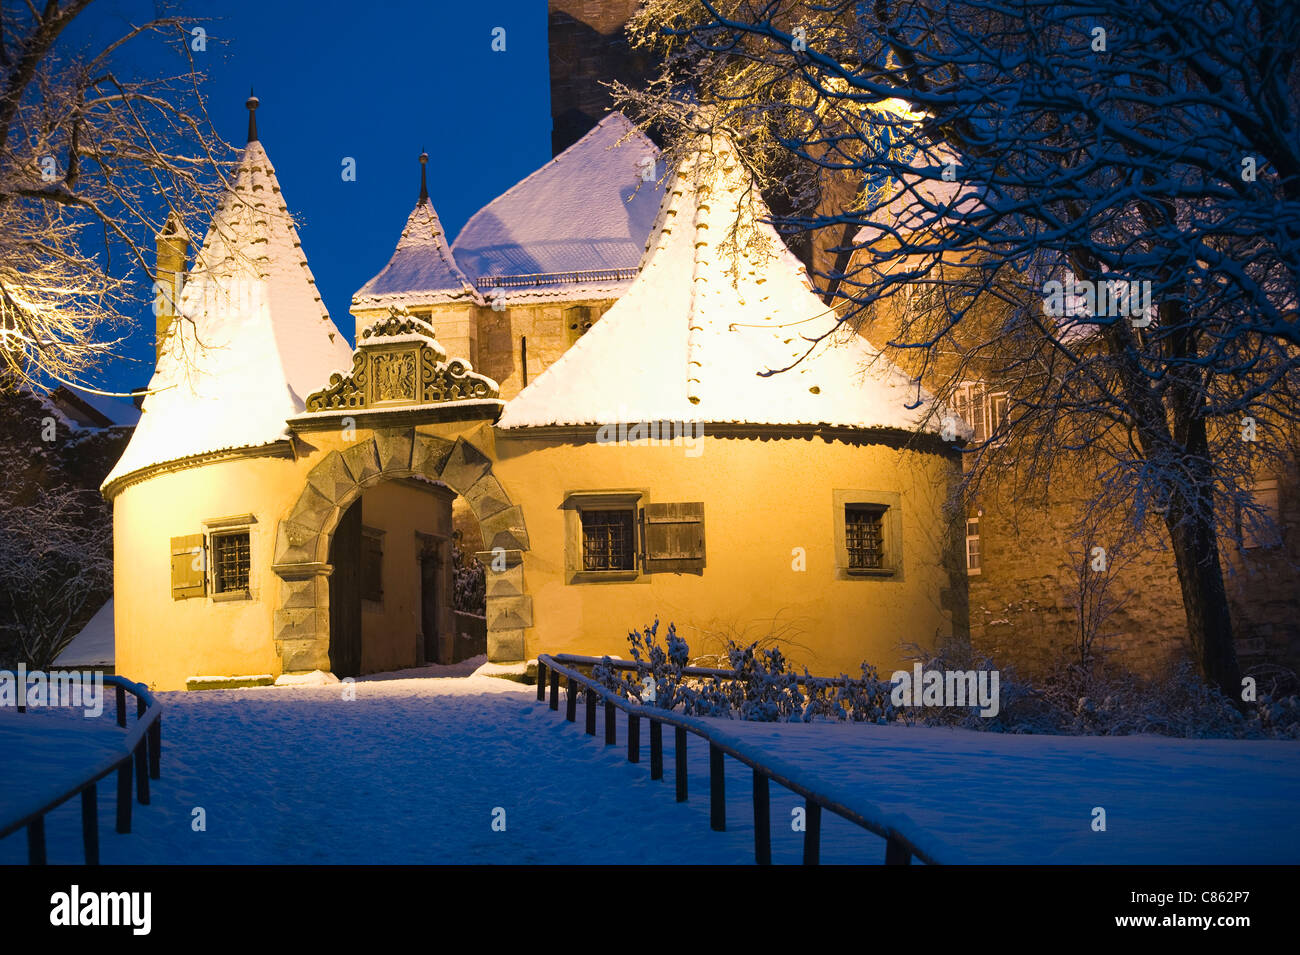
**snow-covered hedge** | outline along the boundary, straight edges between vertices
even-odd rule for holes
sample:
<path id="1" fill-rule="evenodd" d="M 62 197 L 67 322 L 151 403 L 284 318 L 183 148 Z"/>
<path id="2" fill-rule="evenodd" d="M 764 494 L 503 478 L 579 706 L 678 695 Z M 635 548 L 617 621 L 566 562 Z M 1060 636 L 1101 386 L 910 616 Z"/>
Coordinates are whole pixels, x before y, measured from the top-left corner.
<path id="1" fill-rule="evenodd" d="M 1021 679 L 1011 669 L 997 667 L 991 659 L 973 657 L 967 648 L 954 644 L 929 653 L 912 647 L 913 658 L 925 670 L 999 670 L 1000 705 L 995 716 L 982 717 L 979 707 L 896 706 L 891 699 L 891 684 L 865 661 L 858 677 L 823 678 L 793 671 L 779 648 L 763 649 L 729 642 L 726 651 L 732 678 L 683 676 L 691 658 L 689 646 L 670 622 L 664 644 L 658 642 L 659 621 L 628 635 L 630 656 L 646 667 L 633 678 L 614 668 L 609 657 L 593 669 L 594 679 L 628 699 L 690 715 L 757 721 L 844 721 L 956 727 L 995 732 L 1094 735 L 1153 734 L 1194 738 L 1300 738 L 1300 698 L 1284 689 L 1295 685 L 1294 675 L 1260 688 L 1258 699 L 1237 705 L 1203 682 L 1189 663 L 1178 666 L 1165 680 L 1145 681 L 1130 674 L 1113 674 L 1066 664 L 1035 684 Z"/>

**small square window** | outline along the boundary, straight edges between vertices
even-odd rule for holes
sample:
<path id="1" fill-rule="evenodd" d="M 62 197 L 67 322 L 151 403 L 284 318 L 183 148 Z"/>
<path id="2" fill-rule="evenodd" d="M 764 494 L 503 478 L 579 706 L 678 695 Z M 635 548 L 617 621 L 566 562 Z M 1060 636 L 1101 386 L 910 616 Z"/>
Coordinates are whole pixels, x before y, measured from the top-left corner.
<path id="1" fill-rule="evenodd" d="M 901 494 L 891 491 L 869 490 L 837 490 L 833 490 L 834 517 L 835 575 L 842 580 L 888 580 L 897 582 L 903 580 Z"/>
<path id="2" fill-rule="evenodd" d="M 213 594 L 248 594 L 251 563 L 250 535 L 248 530 L 211 535 L 212 557 Z"/>
<path id="3" fill-rule="evenodd" d="M 849 570 L 879 570 L 884 568 L 884 508 L 859 505 L 847 505 L 845 511 L 846 533 L 846 544 L 848 556 Z"/>
<path id="4" fill-rule="evenodd" d="M 635 571 L 635 511 L 631 508 L 612 509 L 584 509 L 580 512 L 582 529 L 582 558 L 583 570 L 587 572 L 612 571 Z"/>

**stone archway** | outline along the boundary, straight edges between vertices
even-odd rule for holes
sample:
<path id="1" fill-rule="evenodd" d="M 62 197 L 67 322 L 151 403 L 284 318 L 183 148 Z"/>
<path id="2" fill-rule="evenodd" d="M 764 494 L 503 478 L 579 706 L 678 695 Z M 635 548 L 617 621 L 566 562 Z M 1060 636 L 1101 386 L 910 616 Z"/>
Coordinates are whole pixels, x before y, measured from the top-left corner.
<path id="1" fill-rule="evenodd" d="M 516 661 L 524 658 L 524 628 L 532 626 L 531 599 L 524 590 L 522 553 L 530 548 L 523 516 L 494 476 L 489 457 L 463 437 L 453 441 L 410 429 L 381 430 L 344 451 L 331 451 L 309 472 L 304 489 L 286 518 L 278 523 L 273 569 L 281 580 L 279 600 L 274 613 L 274 643 L 285 673 L 329 669 L 329 543 L 341 515 L 366 489 L 387 480 L 413 477 L 441 481 L 466 499 L 479 522 L 486 552 L 479 555 L 487 568 L 488 656 L 493 661 Z"/>

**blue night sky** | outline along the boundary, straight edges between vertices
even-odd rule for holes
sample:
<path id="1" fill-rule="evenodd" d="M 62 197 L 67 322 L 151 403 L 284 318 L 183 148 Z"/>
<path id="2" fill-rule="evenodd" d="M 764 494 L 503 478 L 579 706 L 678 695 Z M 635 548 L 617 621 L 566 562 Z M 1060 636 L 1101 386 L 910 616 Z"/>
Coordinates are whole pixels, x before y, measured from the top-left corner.
<path id="1" fill-rule="evenodd" d="M 429 151 L 429 191 L 450 240 L 473 212 L 550 159 L 550 117 L 545 0 L 510 0 L 468 4 L 390 0 L 368 4 L 298 0 L 225 0 L 220 4 L 188 2 L 181 9 L 207 19 L 208 52 L 194 55 L 206 66 L 208 108 L 219 133 L 236 145 L 244 144 L 248 116 L 244 104 L 251 84 L 259 97 L 258 134 L 275 166 L 289 208 L 296 218 L 306 254 L 332 319 L 350 338 L 353 322 L 348 311 L 351 295 L 385 264 L 418 197 L 420 148 Z M 145 385 L 153 371 L 152 316 L 146 304 L 114 359 L 87 378 L 114 391 Z M 152 3 L 105 0 L 81 30 L 119 29 L 126 15 L 138 21 L 151 12 Z M 158 75 L 175 68 L 174 53 L 151 64 L 148 49 L 136 49 L 132 61 Z M 356 158 L 357 181 L 345 183 L 341 176 L 343 157 Z M 492 30 L 499 26 L 506 29 L 506 52 L 491 51 Z M 142 296 L 149 282 L 141 276 Z"/>

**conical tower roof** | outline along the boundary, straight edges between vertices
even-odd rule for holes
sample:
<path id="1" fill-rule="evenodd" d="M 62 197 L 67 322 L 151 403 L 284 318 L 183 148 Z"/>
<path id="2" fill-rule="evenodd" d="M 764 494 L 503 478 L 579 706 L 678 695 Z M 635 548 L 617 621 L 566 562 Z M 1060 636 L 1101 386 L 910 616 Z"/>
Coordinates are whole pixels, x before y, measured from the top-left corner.
<path id="1" fill-rule="evenodd" d="M 456 263 L 439 218 L 428 196 L 426 175 L 427 153 L 421 153 L 421 188 L 418 202 L 409 216 L 392 257 L 383 269 L 366 283 L 352 298 L 353 307 L 367 308 L 448 303 L 460 301 L 483 304 L 482 297 Z"/>
<path id="2" fill-rule="evenodd" d="M 857 333 L 842 325 L 813 290 L 802 265 L 766 220 L 769 213 L 729 141 L 716 138 L 703 141 L 670 180 L 639 272 L 626 294 L 571 348 L 508 404 L 497 427 L 508 429 L 547 426 L 673 421 L 767 425 L 815 425 L 912 431 L 922 426 L 931 398 Z M 938 431 L 940 424 L 932 419 L 925 429 Z"/>
<path id="3" fill-rule="evenodd" d="M 273 168 L 262 144 L 254 138 L 245 148 L 187 277 L 179 304 L 180 316 L 173 320 L 143 404 L 141 419 L 123 456 L 106 479 L 105 486 L 141 468 L 218 451 L 262 447 L 288 438 L 286 419 L 304 411 L 304 398 L 327 383 L 332 372 L 350 368 L 352 350 L 324 307 Z"/>

